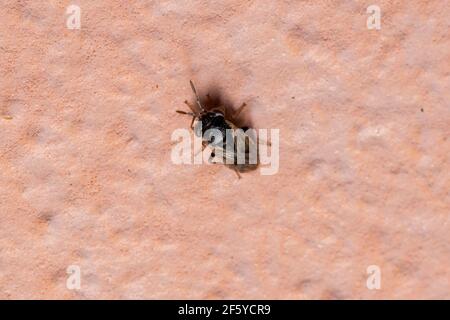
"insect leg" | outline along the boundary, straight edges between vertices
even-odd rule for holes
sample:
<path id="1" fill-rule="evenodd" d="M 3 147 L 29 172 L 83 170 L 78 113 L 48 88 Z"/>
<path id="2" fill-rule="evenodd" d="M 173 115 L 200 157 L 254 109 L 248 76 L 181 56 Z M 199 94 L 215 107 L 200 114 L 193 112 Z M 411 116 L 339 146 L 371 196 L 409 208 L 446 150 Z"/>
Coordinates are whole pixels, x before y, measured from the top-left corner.
<path id="1" fill-rule="evenodd" d="M 183 102 L 195 113 L 197 113 L 196 108 L 192 105 L 186 100 Z"/>
<path id="2" fill-rule="evenodd" d="M 188 112 L 180 110 L 176 110 L 177 113 L 183 114 L 187 115 L 196 116 L 196 114 L 192 112 Z"/>
<path id="3" fill-rule="evenodd" d="M 191 112 L 187 112 L 179 110 L 176 110 L 177 113 L 188 115 L 192 116 L 191 126 L 190 124 L 191 129 L 195 128 L 193 126 L 195 118 L 196 120 L 197 115 L 195 113 Z"/>
<path id="4" fill-rule="evenodd" d="M 245 102 L 235 111 L 234 112 L 232 116 L 233 120 L 234 119 L 238 116 L 239 116 L 239 115 L 246 106 L 247 106 Z"/>
<path id="5" fill-rule="evenodd" d="M 236 168 L 233 168 L 233 169 L 236 173 L 238 177 L 238 179 L 241 179 L 241 176 Z"/>
<path id="6" fill-rule="evenodd" d="M 271 146 L 271 142 L 268 141 L 260 138 L 258 137 L 259 142 L 261 142 L 265 143 L 269 146 Z"/>
<path id="7" fill-rule="evenodd" d="M 208 144 L 202 143 L 202 149 L 196 152 L 195 156 L 196 156 L 201 152 L 203 152 L 207 145 Z"/>

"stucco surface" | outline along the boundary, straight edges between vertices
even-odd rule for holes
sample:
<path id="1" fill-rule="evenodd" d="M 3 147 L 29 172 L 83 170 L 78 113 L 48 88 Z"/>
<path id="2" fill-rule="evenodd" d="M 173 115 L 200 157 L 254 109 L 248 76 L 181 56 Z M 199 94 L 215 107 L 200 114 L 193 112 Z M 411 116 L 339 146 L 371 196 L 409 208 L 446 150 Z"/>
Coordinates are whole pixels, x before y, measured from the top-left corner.
<path id="1" fill-rule="evenodd" d="M 190 298 L 333 299 L 450 298 L 450 221 L 450 42 L 449 31 L 450 3 L 446 1 L 243 1 L 111 1 L 2 1 L 0 27 L 0 298 L 123 299 Z M 256 128 L 280 128 L 280 172 L 266 177 L 258 171 L 247 173 L 239 181 L 233 171 L 221 166 L 174 165 L 171 160 L 171 133 L 176 129 L 189 127 L 190 119 L 174 111 L 185 108 L 183 100 L 194 100 L 188 80 L 193 79 L 202 97 L 208 92 L 219 94 L 235 109 L 245 101 L 249 106 L 242 116 Z M 81 30 L 66 28 L 66 9 L 71 3 L 81 7 Z M 375 3 L 381 8 L 381 30 L 368 30 L 366 8 Z M 367 269 L 372 264 L 381 269 L 381 290 L 366 288 Z M 81 289 L 69 290 L 66 286 L 69 265 L 81 267 Z"/>

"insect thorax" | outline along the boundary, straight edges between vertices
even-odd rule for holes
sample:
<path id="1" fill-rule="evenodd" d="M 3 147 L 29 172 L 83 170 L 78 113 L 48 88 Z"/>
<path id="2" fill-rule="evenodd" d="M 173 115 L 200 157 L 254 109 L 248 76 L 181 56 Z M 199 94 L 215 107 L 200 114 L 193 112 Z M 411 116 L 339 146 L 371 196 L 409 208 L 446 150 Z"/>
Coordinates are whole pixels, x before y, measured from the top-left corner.
<path id="1" fill-rule="evenodd" d="M 219 112 L 207 112 L 200 117 L 195 126 L 194 131 L 197 136 L 202 137 L 206 140 L 204 136 L 207 131 L 211 129 L 216 129 L 220 131 L 225 138 L 226 130 L 231 128 L 226 121 L 223 114 Z"/>

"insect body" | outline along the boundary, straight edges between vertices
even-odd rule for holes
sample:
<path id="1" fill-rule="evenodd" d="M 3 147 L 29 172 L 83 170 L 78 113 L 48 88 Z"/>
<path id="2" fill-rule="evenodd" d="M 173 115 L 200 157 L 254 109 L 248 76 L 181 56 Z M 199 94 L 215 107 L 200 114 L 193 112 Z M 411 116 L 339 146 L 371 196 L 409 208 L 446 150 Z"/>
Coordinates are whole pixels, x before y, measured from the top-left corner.
<path id="1" fill-rule="evenodd" d="M 244 172 L 256 169 L 258 165 L 258 158 L 256 150 L 256 137 L 239 135 L 236 130 L 239 129 L 246 131 L 247 127 L 240 128 L 234 124 L 237 117 L 246 106 L 245 102 L 232 114 L 228 116 L 226 108 L 222 105 L 214 106 L 209 110 L 205 110 L 201 103 L 194 85 L 190 80 L 191 87 L 196 97 L 197 108 L 185 101 L 191 110 L 191 112 L 177 110 L 178 113 L 184 114 L 192 116 L 191 128 L 197 137 L 202 137 L 202 152 L 208 145 L 212 150 L 210 160 L 212 162 L 218 162 L 217 160 L 234 170 L 240 179 L 240 172 Z M 219 131 L 222 137 L 222 141 L 215 141 L 215 136 L 210 134 L 214 130 Z M 255 150 L 255 157 L 251 157 L 251 150 Z M 245 161 L 240 161 L 243 157 Z"/>

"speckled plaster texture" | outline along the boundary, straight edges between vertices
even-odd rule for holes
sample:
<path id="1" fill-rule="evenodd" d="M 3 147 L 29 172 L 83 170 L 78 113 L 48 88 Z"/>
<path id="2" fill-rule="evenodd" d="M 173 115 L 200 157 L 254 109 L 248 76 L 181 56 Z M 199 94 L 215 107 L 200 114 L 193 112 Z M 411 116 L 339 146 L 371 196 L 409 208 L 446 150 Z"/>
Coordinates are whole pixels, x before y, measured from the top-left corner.
<path id="1" fill-rule="evenodd" d="M 214 299 L 407 299 L 450 298 L 450 190 L 450 2 L 441 0 L 393 1 L 198 0 L 174 1 L 17 1 L 1 1 L 0 39 L 0 298 L 7 299 Z M 258 171 L 247 173 L 239 181 L 233 171 L 219 165 L 175 165 L 171 160 L 171 134 L 177 128 L 188 128 L 190 120 L 174 111 L 185 108 L 183 100 L 193 100 L 189 79 L 194 80 L 201 95 L 216 91 L 235 109 L 245 101 L 249 106 L 242 115 L 257 128 L 280 128 L 280 172 L 266 177 Z M 68 30 L 66 8 L 73 3 L 81 8 L 81 30 Z M 375 4 L 381 8 L 381 30 L 368 30 L 366 7 Z M 373 264 L 381 270 L 381 289 L 371 290 L 366 286 L 367 268 Z M 81 267 L 80 289 L 67 288 L 68 266 Z"/>

